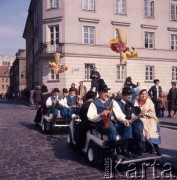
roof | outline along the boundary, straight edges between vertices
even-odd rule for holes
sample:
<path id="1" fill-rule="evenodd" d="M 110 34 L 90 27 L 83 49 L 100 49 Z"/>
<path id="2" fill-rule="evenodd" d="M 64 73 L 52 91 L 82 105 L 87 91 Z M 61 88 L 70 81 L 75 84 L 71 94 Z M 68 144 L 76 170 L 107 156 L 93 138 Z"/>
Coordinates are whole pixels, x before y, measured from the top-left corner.
<path id="1" fill-rule="evenodd" d="M 9 67 L 7 66 L 0 66 L 0 76 L 9 76 Z"/>

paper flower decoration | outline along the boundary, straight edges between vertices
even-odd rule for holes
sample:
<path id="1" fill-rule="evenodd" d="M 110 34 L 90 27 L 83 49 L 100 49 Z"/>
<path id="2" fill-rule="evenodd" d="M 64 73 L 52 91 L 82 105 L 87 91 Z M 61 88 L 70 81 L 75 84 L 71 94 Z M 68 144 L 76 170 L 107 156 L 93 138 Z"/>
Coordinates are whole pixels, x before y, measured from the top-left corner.
<path id="1" fill-rule="evenodd" d="M 68 70 L 69 67 L 66 65 L 64 65 L 60 64 L 60 53 L 56 53 L 54 54 L 55 58 L 55 62 L 53 62 L 49 61 L 48 64 L 49 67 L 54 70 L 54 73 L 57 74 L 62 73 Z"/>
<path id="2" fill-rule="evenodd" d="M 127 58 L 134 58 L 138 56 L 138 52 L 134 47 L 130 47 L 132 46 L 126 44 L 127 39 L 126 35 L 126 31 L 123 29 L 117 29 L 119 37 L 119 39 L 114 38 L 109 41 L 111 42 L 109 42 L 111 50 L 113 50 L 115 52 L 120 53 L 120 64 L 126 64 L 127 62 Z"/>

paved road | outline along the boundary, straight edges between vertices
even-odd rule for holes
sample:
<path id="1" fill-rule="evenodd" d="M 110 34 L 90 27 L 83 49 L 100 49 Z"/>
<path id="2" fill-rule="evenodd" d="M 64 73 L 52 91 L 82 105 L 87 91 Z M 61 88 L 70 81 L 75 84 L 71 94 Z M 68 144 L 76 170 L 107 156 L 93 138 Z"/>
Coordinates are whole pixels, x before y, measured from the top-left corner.
<path id="1" fill-rule="evenodd" d="M 16 104 L 8 104 L 4 103 L 0 105 L 0 179 L 11 180 L 17 180 L 21 179 L 26 180 L 49 179 L 53 180 L 58 179 L 64 179 L 71 180 L 78 179 L 82 180 L 97 179 L 104 179 L 105 171 L 105 166 L 103 166 L 96 168 L 90 166 L 87 161 L 85 155 L 81 153 L 75 152 L 67 145 L 66 138 L 66 134 L 62 134 L 58 132 L 51 135 L 46 135 L 42 134 L 38 128 L 34 125 L 33 120 L 34 116 L 36 112 L 33 107 L 29 107 L 24 105 Z M 177 135 L 177 131 L 172 130 L 163 128 L 162 131 L 162 136 L 165 136 L 164 141 L 166 143 L 162 145 L 163 151 L 168 154 L 164 162 L 174 161 L 174 156 L 176 159 L 176 144 L 174 147 L 174 142 Z M 152 180 L 152 169 L 148 169 L 147 178 Z M 126 174 L 123 170 L 121 175 L 116 174 L 116 179 L 123 179 L 119 177 Z M 164 169 L 162 168 L 157 170 L 158 174 Z M 171 148 L 168 153 L 167 148 Z M 173 156 L 170 155 L 174 152 Z"/>

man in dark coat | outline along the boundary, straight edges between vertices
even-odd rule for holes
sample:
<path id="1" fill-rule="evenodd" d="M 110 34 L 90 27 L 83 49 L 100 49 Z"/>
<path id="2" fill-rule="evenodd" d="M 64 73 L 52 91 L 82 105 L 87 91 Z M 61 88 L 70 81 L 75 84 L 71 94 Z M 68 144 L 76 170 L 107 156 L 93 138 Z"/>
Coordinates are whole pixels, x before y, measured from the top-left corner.
<path id="1" fill-rule="evenodd" d="M 158 98 L 160 94 L 162 91 L 161 85 L 160 87 L 159 84 L 159 79 L 155 79 L 154 81 L 154 85 L 149 89 L 148 93 L 152 100 L 155 106 L 156 115 L 159 116 L 158 103 Z"/>
<path id="2" fill-rule="evenodd" d="M 95 86 L 96 90 L 97 92 L 98 82 L 98 81 L 100 78 L 101 77 L 99 72 L 98 72 L 96 67 L 94 67 L 92 73 L 91 71 L 90 79 L 92 79 L 91 86 L 91 90 L 90 88 L 91 92 Z"/>

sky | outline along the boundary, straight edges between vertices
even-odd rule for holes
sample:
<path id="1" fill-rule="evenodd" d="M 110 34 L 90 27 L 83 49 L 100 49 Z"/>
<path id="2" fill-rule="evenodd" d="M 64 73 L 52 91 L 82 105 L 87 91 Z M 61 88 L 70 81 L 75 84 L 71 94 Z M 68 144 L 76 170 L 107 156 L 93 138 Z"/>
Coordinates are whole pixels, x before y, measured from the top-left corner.
<path id="1" fill-rule="evenodd" d="M 0 0 L 0 55 L 11 55 L 15 56 L 16 52 L 18 52 L 18 49 L 25 49 L 25 39 L 23 38 L 23 34 L 27 17 L 29 8 L 30 0 Z"/>

